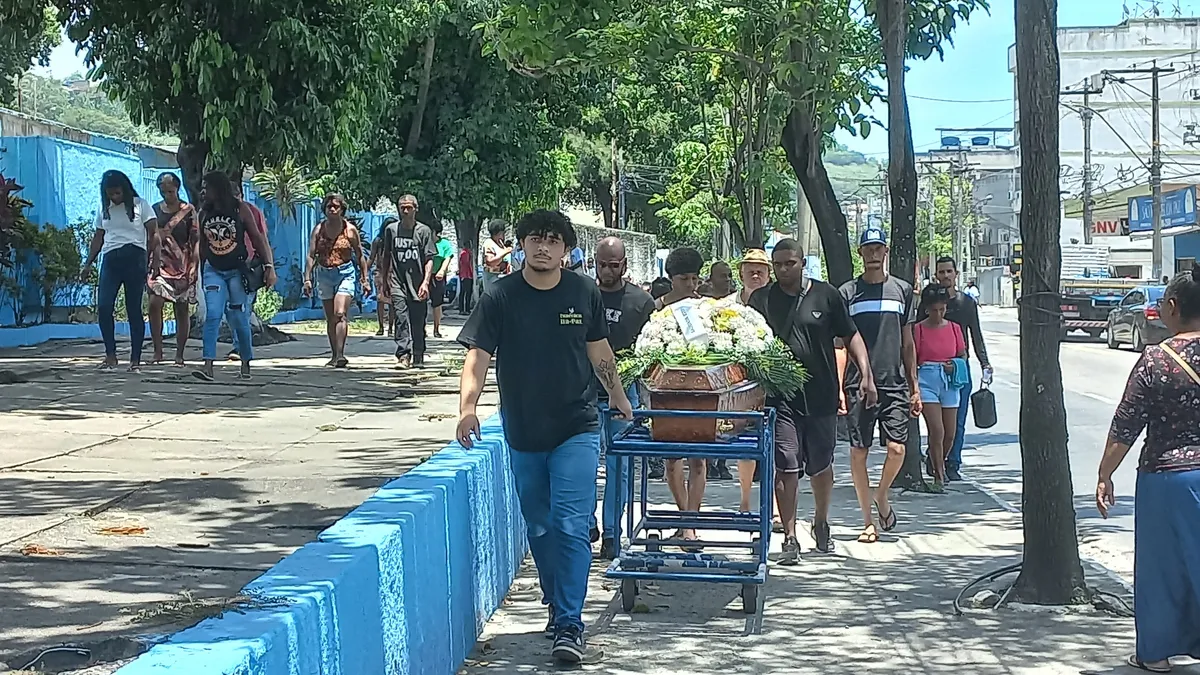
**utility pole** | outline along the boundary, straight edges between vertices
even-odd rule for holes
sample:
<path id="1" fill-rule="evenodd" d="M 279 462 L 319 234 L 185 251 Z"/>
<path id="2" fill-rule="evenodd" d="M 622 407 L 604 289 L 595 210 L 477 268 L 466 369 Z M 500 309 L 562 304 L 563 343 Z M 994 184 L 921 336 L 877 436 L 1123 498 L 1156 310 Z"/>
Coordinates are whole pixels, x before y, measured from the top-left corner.
<path id="1" fill-rule="evenodd" d="M 1152 82 L 1151 97 L 1152 130 L 1150 172 L 1150 184 L 1152 195 L 1152 217 L 1153 227 L 1152 250 L 1152 278 L 1156 280 L 1161 279 L 1163 270 L 1162 229 L 1162 166 L 1160 132 L 1160 95 L 1159 78 L 1160 74 L 1175 72 L 1174 68 L 1157 67 L 1157 61 L 1153 61 L 1149 69 L 1125 69 L 1104 71 L 1104 75 L 1108 77 L 1118 74 L 1150 74 Z M 1119 82 L 1124 78 L 1111 78 Z"/>
<path id="2" fill-rule="evenodd" d="M 627 229 L 627 210 L 626 195 L 628 188 L 628 179 L 623 170 L 619 170 L 619 177 L 617 181 L 619 222 L 618 229 Z"/>
<path id="3" fill-rule="evenodd" d="M 1094 114 L 1090 106 L 1090 95 L 1103 93 L 1103 80 L 1099 78 L 1099 85 L 1095 79 L 1084 84 L 1082 89 L 1066 90 L 1060 92 L 1060 96 L 1077 95 L 1083 95 L 1083 105 L 1080 113 L 1083 129 L 1083 185 L 1082 200 L 1084 235 L 1084 242 L 1090 246 L 1093 242 L 1093 211 L 1094 201 L 1092 193 L 1093 187 L 1093 175 L 1091 157 L 1091 125 Z"/>

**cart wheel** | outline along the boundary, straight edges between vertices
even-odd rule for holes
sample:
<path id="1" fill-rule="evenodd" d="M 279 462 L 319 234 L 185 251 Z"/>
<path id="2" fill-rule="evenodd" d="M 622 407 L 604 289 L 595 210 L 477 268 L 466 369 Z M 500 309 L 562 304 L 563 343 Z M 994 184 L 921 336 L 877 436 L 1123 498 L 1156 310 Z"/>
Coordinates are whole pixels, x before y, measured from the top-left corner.
<path id="1" fill-rule="evenodd" d="M 647 552 L 660 552 L 662 549 L 660 544 L 654 543 L 647 543 L 646 548 Z M 648 534 L 647 539 L 657 541 L 661 539 L 660 535 L 656 533 Z"/>
<path id="2" fill-rule="evenodd" d="M 638 592 L 636 579 L 623 579 L 621 585 L 622 607 L 625 612 L 630 612 L 633 610 Z"/>
<path id="3" fill-rule="evenodd" d="M 758 592 L 759 586 L 756 584 L 751 584 L 747 583 L 742 586 L 743 613 L 748 614 L 755 614 L 758 610 Z"/>

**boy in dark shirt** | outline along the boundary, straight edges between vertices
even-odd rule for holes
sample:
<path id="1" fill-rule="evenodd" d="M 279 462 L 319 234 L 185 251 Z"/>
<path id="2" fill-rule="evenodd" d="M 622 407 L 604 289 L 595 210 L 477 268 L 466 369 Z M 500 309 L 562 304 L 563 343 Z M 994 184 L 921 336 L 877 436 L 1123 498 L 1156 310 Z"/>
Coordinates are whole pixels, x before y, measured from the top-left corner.
<path id="1" fill-rule="evenodd" d="M 915 345 L 913 341 L 914 301 L 912 286 L 908 282 L 888 274 L 885 268 L 888 252 L 886 233 L 879 227 L 869 227 L 861 234 L 859 251 L 864 264 L 864 274 L 840 286 L 840 291 L 867 349 L 878 400 L 877 405 L 872 406 L 857 395 L 858 385 L 865 374 L 856 364 L 850 364 L 845 372 L 843 393 L 851 446 L 851 465 L 853 481 L 864 518 L 864 529 L 858 538 L 861 543 L 878 542 L 878 532 L 872 517 L 872 504 L 878 512 L 880 525 L 885 532 L 896 528 L 896 516 L 890 504 L 889 490 L 903 465 L 910 419 L 921 414 L 921 399 L 917 386 Z M 874 440 L 874 430 L 877 425 L 882 427 L 887 454 L 878 487 L 872 495 L 867 468 L 867 454 Z M 846 362 L 845 355 L 839 355 L 842 364 Z"/>
<path id="2" fill-rule="evenodd" d="M 582 615 L 592 557 L 589 531 L 595 508 L 600 435 L 594 382 L 597 377 L 609 395 L 610 405 L 630 420 L 633 412 L 618 375 L 601 293 L 593 279 L 561 268 L 561 259 L 577 242 L 570 220 L 560 213 L 540 209 L 524 216 L 517 225 L 516 234 L 527 254 L 522 272 L 497 279 L 488 286 L 458 338 L 468 351 L 460 383 L 460 415 L 456 438 L 468 450 L 481 431 L 475 409 L 493 356 L 500 350 L 505 356 L 496 363 L 504 432 L 511 451 L 511 464 L 529 542 L 549 612 L 546 634 L 554 638 L 553 656 L 564 663 L 581 663 L 587 654 Z"/>

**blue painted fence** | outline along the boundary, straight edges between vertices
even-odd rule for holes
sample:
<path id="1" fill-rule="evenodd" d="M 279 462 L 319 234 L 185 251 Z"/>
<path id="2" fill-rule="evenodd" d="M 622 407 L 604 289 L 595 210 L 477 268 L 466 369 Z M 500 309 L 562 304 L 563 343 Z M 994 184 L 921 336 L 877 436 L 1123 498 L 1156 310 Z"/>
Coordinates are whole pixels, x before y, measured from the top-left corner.
<path id="1" fill-rule="evenodd" d="M 211 619 L 177 634 L 118 671 L 118 675 L 454 675 L 468 655 L 485 624 L 505 596 L 528 548 L 499 418 L 497 414 L 483 424 L 483 439 L 469 452 L 454 442 L 417 468 L 392 481 L 347 516 L 247 586 L 244 592 L 264 606 Z"/>

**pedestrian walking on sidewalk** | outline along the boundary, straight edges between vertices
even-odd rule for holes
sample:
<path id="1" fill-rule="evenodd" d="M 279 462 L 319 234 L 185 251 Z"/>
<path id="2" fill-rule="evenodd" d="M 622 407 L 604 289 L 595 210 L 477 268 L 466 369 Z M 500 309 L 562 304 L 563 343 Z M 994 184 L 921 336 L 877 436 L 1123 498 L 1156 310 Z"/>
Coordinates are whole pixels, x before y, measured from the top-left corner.
<path id="1" fill-rule="evenodd" d="M 181 181 L 174 173 L 164 172 L 159 175 L 156 185 L 163 200 L 153 206 L 157 223 L 161 265 L 159 274 L 148 279 L 147 287 L 150 293 L 149 320 L 154 352 L 152 363 L 161 363 L 164 358 L 164 309 L 167 302 L 172 303 L 176 329 L 175 366 L 183 366 L 186 345 L 190 331 L 190 315 L 197 298 L 196 289 L 200 267 L 198 225 L 194 206 L 181 200 L 179 196 Z"/>
<path id="2" fill-rule="evenodd" d="M 746 249 L 739 264 L 739 276 L 742 286 L 738 296 L 738 303 L 748 306 L 750 298 L 754 292 L 767 286 L 771 280 L 771 260 L 763 249 Z M 751 511 L 750 501 L 754 477 L 758 464 L 753 460 L 738 460 L 737 464 L 740 498 L 739 509 L 742 513 Z M 782 522 L 778 522 L 778 529 L 782 531 Z"/>
<path id="3" fill-rule="evenodd" d="M 776 244 L 771 254 L 777 282 L 752 293 L 748 304 L 764 316 L 775 335 L 787 344 L 796 360 L 802 364 L 809 377 L 803 389 L 790 399 L 770 399 L 767 404 L 776 408 L 775 447 L 775 490 L 784 536 L 780 565 L 798 564 L 800 552 L 796 529 L 799 478 L 802 473 L 809 477 L 813 489 L 815 509 L 810 532 L 818 551 L 828 553 L 834 550 L 828 518 L 834 480 L 833 461 L 837 437 L 837 415 L 840 398 L 836 343 L 844 344 L 867 375 L 860 379 L 860 395 L 869 406 L 876 395 L 865 346 L 837 289 L 822 281 L 806 278 L 804 253 L 798 241 L 784 238 Z"/>
<path id="4" fill-rule="evenodd" d="M 325 365 L 344 369 L 349 363 L 344 353 L 348 332 L 348 312 L 356 293 L 356 277 L 366 293 L 370 291 L 368 264 L 362 250 L 359 230 L 346 218 L 347 210 L 346 201 L 340 194 L 330 193 L 323 198 L 322 208 L 325 218 L 314 229 L 311 235 L 306 264 L 304 295 L 311 295 L 314 272 L 319 296 L 322 302 L 332 358 Z"/>
<path id="5" fill-rule="evenodd" d="M 945 474 L 948 481 L 961 481 L 962 454 L 971 393 L 973 386 L 970 355 L 972 347 L 982 369 L 985 383 L 990 381 L 992 370 L 981 328 L 979 315 L 978 292 L 971 293 L 971 284 L 961 291 L 958 287 L 959 274 L 954 257 L 942 257 L 937 260 L 935 274 L 937 283 L 949 292 L 945 319 L 959 326 L 965 338 L 969 337 L 967 348 L 965 379 L 959 393 L 960 402 L 957 413 L 954 442 L 946 451 Z M 932 467 L 927 460 L 927 472 L 933 477 Z M 918 322 L 926 317 L 919 308 Z"/>
<path id="6" fill-rule="evenodd" d="M 433 282 L 434 260 L 437 256 L 437 245 L 431 228 L 416 219 L 418 201 L 413 195 L 405 195 L 397 202 L 401 216 L 399 221 L 392 220 L 383 227 L 382 262 L 381 277 L 385 285 L 385 295 L 391 299 L 393 310 L 393 335 L 398 369 L 423 366 L 426 350 L 425 328 Z"/>
<path id="7" fill-rule="evenodd" d="M 639 287 L 626 281 L 625 276 L 628 268 L 625 245 L 618 237 L 607 237 L 597 242 L 595 250 L 597 277 L 609 330 L 609 343 L 614 352 L 631 349 L 654 310 L 654 299 Z M 628 491 L 627 476 L 617 470 L 615 457 L 605 455 L 606 474 L 603 496 L 600 559 L 610 560 L 614 557 L 615 543 L 621 536 L 621 520 Z M 636 383 L 627 388 L 626 393 L 633 408 L 638 406 L 638 392 Z M 601 409 L 607 408 L 609 401 L 602 385 L 598 387 Z"/>
<path id="8" fill-rule="evenodd" d="M 848 415 L 852 477 L 864 520 L 864 529 L 857 540 L 863 543 L 878 542 L 878 532 L 872 516 L 872 506 L 877 512 L 881 529 L 892 532 L 897 525 L 897 517 L 890 503 L 889 491 L 903 464 L 910 419 L 921 414 L 922 405 L 917 383 L 916 355 L 913 340 L 914 296 L 911 284 L 886 273 L 888 246 L 885 232 L 880 227 L 869 227 L 861 234 L 859 251 L 865 268 L 861 276 L 842 285 L 840 291 L 866 347 L 878 399 L 877 405 L 871 406 L 861 392 L 861 381 L 866 372 L 855 363 L 848 363 L 847 350 L 839 349 L 839 372 L 844 374 L 842 393 L 845 403 L 839 407 Z M 877 426 L 881 426 L 887 454 L 878 486 L 872 492 L 867 466 L 868 453 Z"/>
<path id="9" fill-rule="evenodd" d="M 465 315 L 470 313 L 474 307 L 476 261 L 472 250 L 464 246 L 459 253 L 458 264 L 458 270 L 459 284 L 457 300 L 458 313 Z"/>
<path id="10" fill-rule="evenodd" d="M 1128 656 L 1128 665 L 1152 672 L 1170 672 L 1170 658 L 1180 656 L 1200 657 L 1200 415 L 1200 266 L 1189 271 L 1178 274 L 1168 285 L 1159 307 L 1162 320 L 1175 336 L 1145 350 L 1130 375 L 1123 396 L 1115 413 L 1100 466 L 1096 494 L 1097 509 L 1106 519 L 1116 500 L 1112 476 L 1144 429 L 1147 435 L 1139 457 L 1134 504 L 1134 603 L 1137 653 Z"/>
<path id="11" fill-rule="evenodd" d="M 384 228 L 382 226 L 370 246 L 368 257 L 368 268 L 373 271 L 373 282 L 376 293 L 377 337 L 387 336 L 391 337 L 394 323 L 391 312 L 392 311 L 390 298 L 383 295 L 385 287 L 381 279 L 381 257 Z M 390 221 L 385 220 L 384 226 Z"/>
<path id="12" fill-rule="evenodd" d="M 430 304 L 432 309 L 433 337 L 441 339 L 441 325 L 446 292 L 446 282 L 454 255 L 454 246 L 448 239 L 443 236 L 443 225 L 436 221 L 431 227 L 431 231 L 435 239 L 436 254 L 433 260 L 433 278 L 430 289 Z"/>
<path id="13" fill-rule="evenodd" d="M 507 223 L 501 219 L 493 219 L 488 224 L 489 237 L 482 243 L 483 257 L 483 288 L 484 292 L 498 280 L 510 272 L 510 256 L 513 248 L 511 242 L 506 241 Z"/>
<path id="14" fill-rule="evenodd" d="M 596 283 L 586 276 L 564 271 L 560 260 L 577 243 L 575 231 L 567 217 L 556 211 L 537 210 L 521 218 L 515 231 L 527 254 L 523 272 L 496 280 L 485 292 L 458 337 L 468 350 L 460 384 L 460 417 L 455 437 L 468 450 L 481 432 L 476 407 L 492 358 L 499 351 L 505 357 L 497 361 L 497 381 L 502 403 L 501 414 L 519 500 L 549 617 L 546 634 L 554 639 L 553 657 L 560 662 L 579 663 L 587 658 L 582 617 L 592 556 L 588 533 L 596 506 L 596 480 L 601 439 L 594 381 L 598 378 L 622 418 L 632 419 L 632 409 L 617 372 L 602 295 Z"/>
<path id="15" fill-rule="evenodd" d="M 245 199 L 244 188 L 242 181 L 230 181 L 239 200 L 248 207 L 253 217 L 253 226 L 259 233 L 266 246 L 270 247 L 269 235 L 266 223 L 265 215 L 261 209 L 250 201 Z M 248 266 L 254 264 L 256 260 L 261 261 L 266 259 L 266 255 L 258 252 L 248 233 L 246 240 Z M 251 322 L 252 336 L 255 318 L 254 310 L 259 289 L 255 289 L 250 292 L 247 300 L 248 312 Z M 237 334 L 233 332 L 233 347 L 228 355 L 229 360 L 236 360 L 240 358 L 240 347 Z"/>
<path id="16" fill-rule="evenodd" d="M 151 278 L 159 276 L 160 268 L 157 219 L 153 207 L 138 195 L 127 175 L 113 169 L 104 173 L 100 181 L 101 204 L 95 220 L 95 232 L 79 278 L 89 284 L 93 266 L 97 258 L 102 256 L 97 292 L 98 321 L 105 348 L 105 357 L 99 369 L 112 371 L 117 365 L 115 330 L 115 303 L 120 290 L 124 289 L 127 318 L 129 322 L 131 347 L 129 372 L 140 372 L 142 350 L 145 334 L 145 323 L 142 306 L 148 271 Z"/>
<path id="17" fill-rule="evenodd" d="M 264 268 L 263 279 L 266 287 L 272 287 L 276 281 L 272 253 L 262 234 L 254 225 L 254 217 L 248 206 L 237 198 L 228 175 L 214 170 L 203 177 L 199 220 L 203 266 L 201 276 L 205 297 L 205 317 L 203 329 L 203 366 L 192 373 L 197 379 L 213 382 L 218 337 L 223 316 L 227 321 L 241 348 L 239 378 L 248 380 L 253 356 L 249 314 L 249 293 L 246 280 L 248 254 L 246 246 L 247 235 L 263 256 Z"/>
<path id="18" fill-rule="evenodd" d="M 943 285 L 931 284 L 922 291 L 921 310 L 927 316 L 913 326 L 913 334 L 918 366 L 918 382 L 921 396 L 922 410 L 928 432 L 928 467 L 933 477 L 935 490 L 941 491 L 947 479 L 946 451 L 954 445 L 960 405 L 964 405 L 962 382 L 967 379 L 966 346 L 962 330 L 958 324 L 947 320 L 947 306 L 951 295 Z"/>

